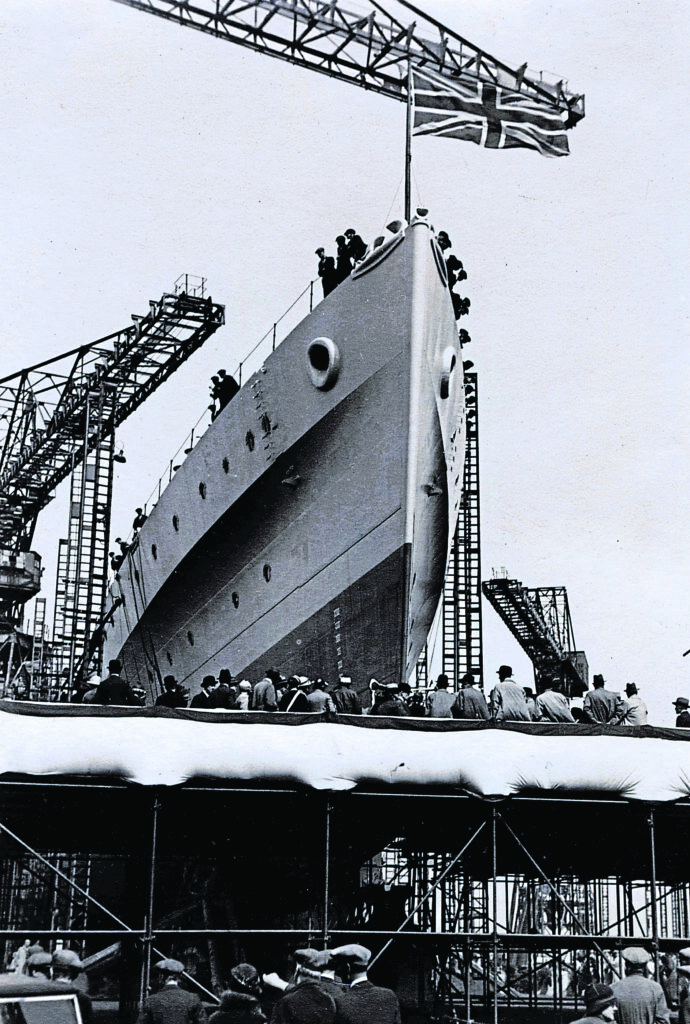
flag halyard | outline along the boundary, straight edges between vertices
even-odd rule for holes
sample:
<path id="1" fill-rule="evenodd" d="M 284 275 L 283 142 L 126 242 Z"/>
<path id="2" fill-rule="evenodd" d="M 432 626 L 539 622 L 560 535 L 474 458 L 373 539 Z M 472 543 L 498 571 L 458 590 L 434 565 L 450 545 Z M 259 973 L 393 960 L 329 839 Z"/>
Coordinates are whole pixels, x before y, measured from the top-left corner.
<path id="1" fill-rule="evenodd" d="M 556 108 L 540 102 L 525 94 L 467 76 L 451 81 L 425 69 L 413 68 L 412 75 L 414 104 L 413 135 L 433 135 L 470 141 L 483 147 L 496 149 L 523 148 L 535 149 L 547 157 L 568 156 L 569 150 L 563 114 Z"/>

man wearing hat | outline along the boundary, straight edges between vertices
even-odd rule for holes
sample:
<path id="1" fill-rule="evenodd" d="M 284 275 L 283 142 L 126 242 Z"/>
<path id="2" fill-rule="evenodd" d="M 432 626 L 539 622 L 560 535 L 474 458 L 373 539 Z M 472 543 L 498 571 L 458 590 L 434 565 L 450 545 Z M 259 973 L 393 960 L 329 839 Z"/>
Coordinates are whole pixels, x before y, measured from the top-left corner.
<path id="1" fill-rule="evenodd" d="M 27 961 L 27 972 L 30 977 L 44 978 L 50 980 L 51 974 L 52 956 L 48 953 L 41 950 L 40 951 L 29 954 Z"/>
<path id="2" fill-rule="evenodd" d="M 84 1024 L 91 1024 L 93 1014 L 91 998 L 77 985 L 77 980 L 82 972 L 84 966 L 77 953 L 70 949 L 62 948 L 55 950 L 52 956 L 52 980 L 58 984 L 70 985 L 77 988 L 77 998 Z"/>
<path id="3" fill-rule="evenodd" d="M 325 297 L 339 284 L 338 280 L 335 261 L 333 257 L 325 255 L 325 251 L 323 247 L 319 247 L 315 252 L 319 257 L 318 270 L 318 274 L 322 281 L 323 292 Z"/>
<path id="4" fill-rule="evenodd" d="M 336 1004 L 332 994 L 323 986 L 321 974 L 330 964 L 330 954 L 328 950 L 300 949 L 293 954 L 296 968 L 291 985 L 275 1004 L 270 1024 L 334 1024 L 336 1017 Z"/>
<path id="5" fill-rule="evenodd" d="M 451 710 L 453 718 L 462 719 L 478 719 L 488 721 L 491 717 L 483 692 L 475 687 L 474 675 L 469 671 L 460 680 L 461 686 Z"/>
<path id="6" fill-rule="evenodd" d="M 648 724 L 648 711 L 645 703 L 639 695 L 637 685 L 632 682 L 628 682 L 625 688 L 627 706 L 622 724 L 634 726 L 644 725 Z"/>
<path id="7" fill-rule="evenodd" d="M 338 1012 L 338 1024 L 400 1024 L 400 1008 L 397 996 L 392 990 L 374 985 L 368 980 L 367 969 L 372 953 L 366 948 L 357 944 L 349 944 L 333 950 L 331 954 L 331 964 L 348 986 L 336 994 L 335 998 Z"/>
<path id="8" fill-rule="evenodd" d="M 370 715 L 402 717 L 410 716 L 407 707 L 400 697 L 400 687 L 395 683 L 384 684 L 372 679 L 370 686 L 374 695 L 374 702 L 369 712 Z"/>
<path id="9" fill-rule="evenodd" d="M 247 992 L 240 992 L 233 990 L 229 990 L 222 993 L 220 997 L 220 1005 L 217 1011 L 212 1014 L 209 1019 L 209 1024 L 263 1024 L 266 1020 L 257 997 Z"/>
<path id="10" fill-rule="evenodd" d="M 179 987 L 180 978 L 184 970 L 183 964 L 175 959 L 165 959 L 154 965 L 163 980 L 162 988 L 146 1000 L 140 1014 L 138 1024 L 206 1024 L 207 1018 L 204 1008 L 198 995 L 187 991 Z"/>
<path id="11" fill-rule="evenodd" d="M 622 951 L 626 977 L 612 985 L 618 1010 L 618 1020 L 623 1024 L 669 1024 L 669 1012 L 662 987 L 646 975 L 646 969 L 651 957 L 645 949 L 638 947 L 628 947 Z"/>
<path id="12" fill-rule="evenodd" d="M 605 680 L 602 674 L 594 674 L 593 679 L 593 690 L 587 691 L 583 701 L 583 711 L 585 722 L 597 725 L 612 725 L 619 724 L 625 715 L 627 704 L 619 693 L 606 690 L 604 686 Z"/>
<path id="13" fill-rule="evenodd" d="M 585 990 L 584 996 L 586 1008 L 586 1016 L 574 1024 L 599 1024 L 603 1021 L 609 1022 L 615 1019 L 615 997 L 611 987 L 601 984 L 589 984 Z"/>
<path id="14" fill-rule="evenodd" d="M 690 727 L 690 702 L 687 698 L 680 696 L 673 703 L 676 715 L 675 727 L 680 728 L 686 728 Z"/>
<path id="15" fill-rule="evenodd" d="M 350 258 L 353 265 L 362 260 L 366 254 L 367 250 L 367 246 L 359 234 L 353 228 L 349 228 L 345 231 L 346 243 L 346 253 Z"/>
<path id="16" fill-rule="evenodd" d="M 499 681 L 492 691 L 490 697 L 490 704 L 492 717 L 496 722 L 509 721 L 530 721 L 531 717 L 524 691 L 512 677 L 512 667 L 503 664 L 497 671 Z"/>

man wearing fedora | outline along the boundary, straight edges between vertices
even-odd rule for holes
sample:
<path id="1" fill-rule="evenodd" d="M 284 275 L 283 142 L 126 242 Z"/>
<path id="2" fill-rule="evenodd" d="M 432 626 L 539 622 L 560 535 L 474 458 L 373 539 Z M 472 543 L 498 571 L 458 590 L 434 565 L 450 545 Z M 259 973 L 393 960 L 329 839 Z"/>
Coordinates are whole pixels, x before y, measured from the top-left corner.
<path id="1" fill-rule="evenodd" d="M 460 680 L 461 686 L 451 710 L 453 718 L 464 719 L 476 719 L 488 721 L 491 717 L 483 692 L 475 687 L 474 675 L 468 671 Z"/>
<path id="2" fill-rule="evenodd" d="M 599 1024 L 614 1021 L 616 1012 L 615 998 L 612 988 L 603 984 L 589 984 L 585 990 L 584 995 L 586 1010 L 586 1016 L 578 1020 L 575 1024 Z"/>
<path id="3" fill-rule="evenodd" d="M 669 1012 L 662 987 L 657 982 L 646 976 L 647 966 L 652 956 L 642 947 L 627 947 L 622 951 L 625 973 L 625 977 L 611 986 L 615 996 L 620 1024 L 669 1024 Z"/>
<path id="4" fill-rule="evenodd" d="M 349 944 L 336 948 L 331 953 L 331 964 L 342 979 L 346 987 L 336 994 L 337 1016 L 338 1024 L 401 1024 L 400 1008 L 397 996 L 392 990 L 374 985 L 368 980 L 367 969 L 371 956 L 370 950 L 358 944 Z"/>
<path id="5" fill-rule="evenodd" d="M 690 701 L 685 697 L 677 697 L 673 704 L 676 715 L 675 727 L 679 728 L 686 728 L 690 727 Z"/>
<path id="6" fill-rule="evenodd" d="M 198 994 L 189 992 L 179 987 L 180 978 L 184 971 L 184 964 L 174 959 L 167 958 L 156 963 L 155 967 L 162 980 L 162 988 L 146 1000 L 139 1016 L 138 1024 L 206 1024 L 207 1016 Z"/>
<path id="7" fill-rule="evenodd" d="M 606 681 L 602 674 L 594 674 L 593 679 L 593 689 L 585 694 L 583 702 L 583 711 L 585 723 L 599 725 L 612 725 L 619 724 L 625 715 L 627 705 L 620 694 L 607 690 L 604 685 Z"/>
<path id="8" fill-rule="evenodd" d="M 648 710 L 645 703 L 639 695 L 637 685 L 632 682 L 628 682 L 625 688 L 627 706 L 623 720 L 623 724 L 634 726 L 644 725 L 648 724 Z"/>
<path id="9" fill-rule="evenodd" d="M 493 719 L 497 722 L 508 721 L 531 721 L 532 716 L 528 707 L 524 691 L 512 677 L 512 667 L 503 664 L 497 671 L 499 679 L 490 696 L 490 706 Z"/>

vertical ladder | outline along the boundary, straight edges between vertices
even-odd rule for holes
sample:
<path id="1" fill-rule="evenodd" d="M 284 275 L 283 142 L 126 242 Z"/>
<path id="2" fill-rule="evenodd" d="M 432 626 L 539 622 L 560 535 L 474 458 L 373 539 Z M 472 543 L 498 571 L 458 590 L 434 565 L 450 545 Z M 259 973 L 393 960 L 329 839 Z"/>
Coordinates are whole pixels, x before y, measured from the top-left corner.
<path id="1" fill-rule="evenodd" d="M 45 640 L 46 599 L 37 597 L 34 606 L 34 625 L 32 639 L 29 688 L 30 696 L 34 696 L 37 690 L 41 688 L 44 666 Z"/>
<path id="2" fill-rule="evenodd" d="M 450 553 L 443 594 L 443 671 L 448 677 L 452 688 L 457 689 L 460 678 L 467 672 L 473 672 L 481 684 L 483 680 L 481 585 L 479 457 L 478 428 L 478 396 L 476 371 L 464 374 L 466 402 L 466 444 L 461 505 Z"/>

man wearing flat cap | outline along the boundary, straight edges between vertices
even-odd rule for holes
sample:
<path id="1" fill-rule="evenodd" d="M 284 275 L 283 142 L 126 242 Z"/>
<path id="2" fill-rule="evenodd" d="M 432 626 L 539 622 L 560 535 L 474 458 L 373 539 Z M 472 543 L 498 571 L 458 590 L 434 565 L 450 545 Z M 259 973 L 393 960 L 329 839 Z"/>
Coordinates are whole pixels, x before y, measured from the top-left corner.
<path id="1" fill-rule="evenodd" d="M 623 1024 L 669 1024 L 669 1012 L 662 987 L 646 975 L 646 968 L 652 956 L 642 947 L 628 947 L 622 951 L 626 977 L 612 985 L 618 1010 L 618 1020 Z"/>
<path id="2" fill-rule="evenodd" d="M 574 1024 L 601 1024 L 601 1022 L 610 1022 L 614 1020 L 616 1010 L 614 993 L 611 987 L 601 984 L 589 984 L 585 990 L 584 995 L 587 1015 L 579 1020 Z"/>
<path id="3" fill-rule="evenodd" d="M 52 955 L 52 980 L 57 984 L 70 985 L 77 988 L 77 996 L 83 1024 L 91 1024 L 93 1017 L 92 1001 L 88 995 L 79 987 L 78 980 L 84 969 L 84 965 L 76 952 L 67 948 L 61 948 L 54 951 Z"/>
<path id="4" fill-rule="evenodd" d="M 271 1019 L 271 1024 L 334 1024 L 336 1017 L 336 1004 L 332 994 L 322 984 L 321 972 L 328 967 L 330 962 L 330 954 L 328 950 L 300 949 L 293 954 L 296 969 L 291 986 L 275 1004 Z"/>
<path id="5" fill-rule="evenodd" d="M 163 980 L 162 988 L 146 1000 L 139 1016 L 138 1024 L 206 1024 L 207 1018 L 205 1010 L 198 995 L 187 991 L 178 986 L 184 967 L 181 962 L 173 959 L 165 959 L 154 965 Z"/>
<path id="6" fill-rule="evenodd" d="M 52 958 L 50 954 L 41 950 L 30 955 L 27 960 L 27 972 L 30 977 L 46 978 L 50 981 L 51 973 Z"/>
<path id="7" fill-rule="evenodd" d="M 400 1009 L 397 996 L 392 990 L 374 985 L 368 980 L 367 969 L 372 953 L 363 946 L 356 944 L 349 944 L 332 950 L 331 963 L 348 987 L 335 994 L 338 1014 L 338 1024 L 400 1024 Z"/>

